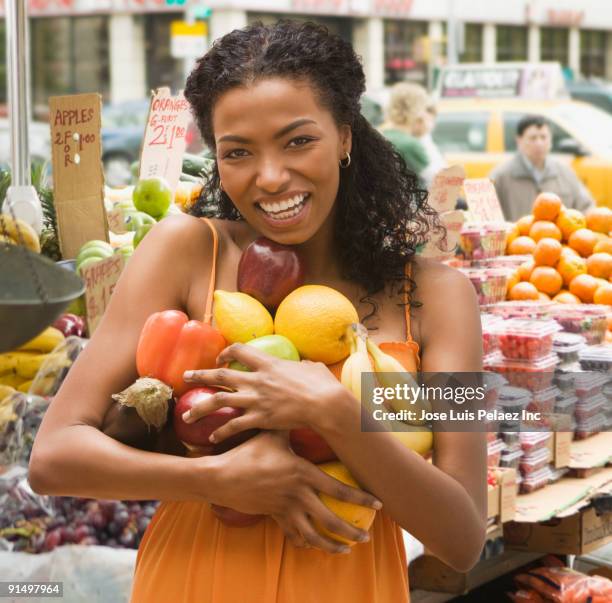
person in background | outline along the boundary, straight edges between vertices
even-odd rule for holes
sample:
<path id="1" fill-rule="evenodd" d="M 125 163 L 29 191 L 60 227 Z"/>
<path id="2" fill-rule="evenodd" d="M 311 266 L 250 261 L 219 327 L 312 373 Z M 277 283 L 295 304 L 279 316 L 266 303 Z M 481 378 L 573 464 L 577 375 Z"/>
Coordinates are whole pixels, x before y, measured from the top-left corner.
<path id="1" fill-rule="evenodd" d="M 408 168 L 418 176 L 422 185 L 428 185 L 426 170 L 429 164 L 427 153 L 422 143 L 418 139 L 414 131 L 414 127 L 417 119 L 426 113 L 429 100 L 426 91 L 420 86 L 404 82 L 393 85 L 390 101 L 387 110 L 387 121 L 380 126 L 380 131 L 392 144 L 404 160 Z"/>
<path id="2" fill-rule="evenodd" d="M 550 156 L 552 139 L 550 127 L 544 117 L 533 115 L 522 117 L 517 126 L 517 152 L 511 159 L 494 169 L 490 176 L 495 186 L 505 219 L 514 222 L 524 215 L 529 214 L 534 200 L 539 193 L 543 191 L 557 193 L 566 207 L 585 211 L 594 204 L 593 198 L 569 166 Z"/>
<path id="3" fill-rule="evenodd" d="M 426 152 L 429 162 L 422 175 L 428 188 L 437 174 L 448 165 L 432 136 L 432 132 L 434 128 L 437 114 L 436 107 L 430 99 L 424 111 L 416 117 L 413 126 L 413 133 L 422 144 Z"/>

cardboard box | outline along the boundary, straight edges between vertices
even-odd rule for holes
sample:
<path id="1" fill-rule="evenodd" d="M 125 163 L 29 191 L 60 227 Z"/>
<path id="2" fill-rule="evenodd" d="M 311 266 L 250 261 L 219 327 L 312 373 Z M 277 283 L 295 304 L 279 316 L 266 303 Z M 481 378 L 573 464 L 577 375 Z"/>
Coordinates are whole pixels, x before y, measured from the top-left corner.
<path id="1" fill-rule="evenodd" d="M 570 466 L 571 450 L 573 435 L 571 428 L 571 418 L 569 415 L 557 414 L 550 417 L 552 424 L 553 433 L 548 445 L 551 452 L 551 461 L 554 468 L 564 468 Z"/>
<path id="2" fill-rule="evenodd" d="M 603 432 L 588 438 L 572 442 L 570 448 L 570 458 L 569 467 L 576 470 L 591 469 L 598 467 L 603 467 L 611 462 L 612 458 L 612 432 Z"/>
<path id="3" fill-rule="evenodd" d="M 487 518 L 498 517 L 498 523 L 500 524 L 514 519 L 515 513 L 517 493 L 516 482 L 516 470 L 511 468 L 505 468 L 495 467 L 499 480 L 499 485 L 494 488 L 488 490 L 487 513 Z"/>
<path id="4" fill-rule="evenodd" d="M 507 547 L 515 550 L 568 555 L 583 555 L 603 546 L 612 541 L 612 514 L 597 516 L 593 507 L 587 507 L 568 517 L 555 518 L 545 522 L 537 523 L 524 523 L 510 522 L 504 526 L 504 536 Z"/>

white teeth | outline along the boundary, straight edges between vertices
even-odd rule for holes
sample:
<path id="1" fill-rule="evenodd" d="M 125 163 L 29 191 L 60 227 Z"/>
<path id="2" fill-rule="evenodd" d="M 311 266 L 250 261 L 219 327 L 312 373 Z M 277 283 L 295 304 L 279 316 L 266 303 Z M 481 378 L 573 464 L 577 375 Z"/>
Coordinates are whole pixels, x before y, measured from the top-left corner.
<path id="1" fill-rule="evenodd" d="M 265 211 L 269 213 L 276 213 L 290 209 L 303 202 L 307 195 L 305 194 L 301 194 L 294 197 L 290 199 L 279 202 L 271 203 L 259 203 L 260 207 Z"/>

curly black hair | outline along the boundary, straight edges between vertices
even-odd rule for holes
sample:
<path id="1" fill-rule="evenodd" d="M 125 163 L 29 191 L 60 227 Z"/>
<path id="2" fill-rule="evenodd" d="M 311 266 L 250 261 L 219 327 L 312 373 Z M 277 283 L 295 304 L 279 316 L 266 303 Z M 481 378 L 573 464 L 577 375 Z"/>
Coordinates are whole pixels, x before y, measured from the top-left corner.
<path id="1" fill-rule="evenodd" d="M 388 282 L 398 285 L 398 290 L 408 290 L 412 305 L 419 305 L 411 298 L 416 285 L 405 273 L 405 266 L 415 255 L 418 246 L 426 242 L 432 230 L 445 234 L 435 211 L 427 204 L 427 192 L 420 189 L 417 178 L 391 144 L 367 122 L 360 112 L 360 99 L 365 90 L 365 77 L 361 63 L 350 43 L 329 32 L 326 27 L 312 22 L 300 23 L 289 20 L 282 20 L 271 26 L 259 22 L 221 37 L 199 61 L 187 80 L 185 92 L 203 139 L 211 150 L 216 150 L 212 126 L 212 110 L 218 98 L 232 88 L 247 86 L 263 78 L 276 77 L 309 82 L 323 107 L 329 110 L 338 126 L 348 124 L 352 131 L 351 166 L 340 170 L 340 176 L 334 237 L 342 276 L 359 284 L 367 293 L 363 300 L 377 308 L 370 296 L 382 290 Z M 243 217 L 220 186 L 218 167 L 216 161 L 203 188 L 205 192 L 191 210 L 193 215 L 239 220 Z"/>

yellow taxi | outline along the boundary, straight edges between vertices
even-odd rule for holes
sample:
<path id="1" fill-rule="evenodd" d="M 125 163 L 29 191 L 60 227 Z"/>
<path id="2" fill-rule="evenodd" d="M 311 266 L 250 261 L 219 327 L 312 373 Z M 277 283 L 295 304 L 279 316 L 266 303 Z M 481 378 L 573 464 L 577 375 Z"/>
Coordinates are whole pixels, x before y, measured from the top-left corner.
<path id="1" fill-rule="evenodd" d="M 462 99 L 441 99 L 437 105 L 438 113 L 433 138 L 449 163 L 463 165 L 469 178 L 487 177 L 496 165 L 509 158 L 516 150 L 516 127 L 519 120 L 527 114 L 538 114 L 544 116 L 550 124 L 552 135 L 552 155 L 568 162 L 591 192 L 598 205 L 604 205 L 612 208 L 612 116 L 589 104 L 564 99 L 552 100 L 533 100 L 517 98 L 468 98 Z"/>

